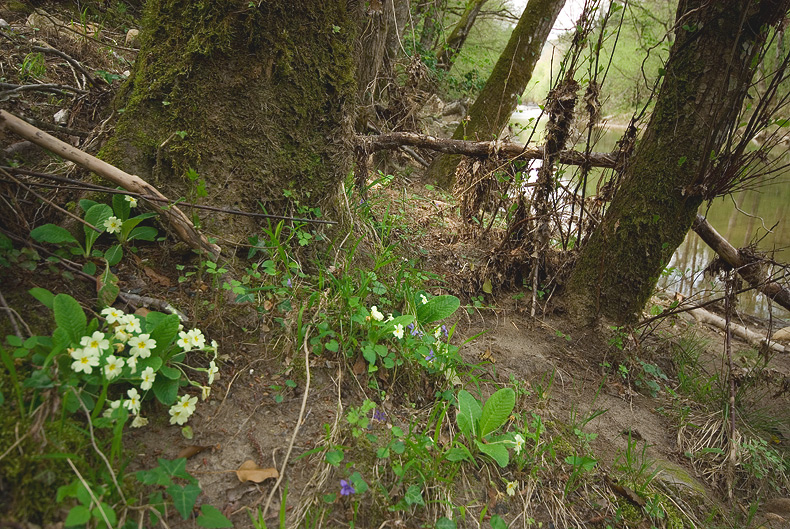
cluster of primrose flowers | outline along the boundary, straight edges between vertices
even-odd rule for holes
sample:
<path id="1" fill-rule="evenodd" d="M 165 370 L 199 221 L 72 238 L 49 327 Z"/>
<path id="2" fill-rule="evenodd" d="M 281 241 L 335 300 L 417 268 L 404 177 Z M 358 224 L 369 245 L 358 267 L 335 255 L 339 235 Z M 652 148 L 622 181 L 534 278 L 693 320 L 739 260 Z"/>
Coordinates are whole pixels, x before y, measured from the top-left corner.
<path id="1" fill-rule="evenodd" d="M 138 370 L 138 363 L 151 357 L 153 351 L 157 346 L 156 340 L 147 333 L 143 333 L 137 316 L 109 307 L 101 311 L 112 332 L 95 331 L 91 336 L 83 336 L 80 341 L 80 347 L 67 350 L 72 358 L 71 368 L 74 372 L 89 375 L 96 369 L 104 379 L 104 387 L 119 377 L 138 385 L 143 394 L 134 386 L 126 392 L 127 398 L 109 402 L 103 416 L 111 417 L 114 410 L 123 407 L 136 417 L 132 421 L 132 427 L 140 427 L 147 424 L 148 420 L 140 415 L 141 402 L 147 392 L 152 389 L 157 376 L 156 369 L 150 366 Z M 204 401 L 209 395 L 211 386 L 218 372 L 218 368 L 215 363 L 217 347 L 216 341 L 212 341 L 210 346 L 206 346 L 206 338 L 198 328 L 185 331 L 181 325 L 176 345 L 185 352 L 193 350 L 203 350 L 215 353 L 207 369 L 202 369 L 208 374 L 208 386 L 201 386 Z M 183 425 L 194 412 L 197 398 L 183 395 L 169 410 L 171 424 Z"/>

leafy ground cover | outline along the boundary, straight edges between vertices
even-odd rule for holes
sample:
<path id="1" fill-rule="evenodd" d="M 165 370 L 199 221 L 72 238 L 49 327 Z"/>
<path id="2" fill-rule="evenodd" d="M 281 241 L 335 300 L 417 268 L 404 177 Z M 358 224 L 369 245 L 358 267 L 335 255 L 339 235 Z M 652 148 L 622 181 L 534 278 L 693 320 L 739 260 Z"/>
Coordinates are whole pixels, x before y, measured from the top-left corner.
<path id="1" fill-rule="evenodd" d="M 30 232 L 32 245 L 0 235 L 1 293 L 17 319 L 2 319 L 0 393 L 0 522 L 16 527 L 438 527 L 764 527 L 784 523 L 788 492 L 786 358 L 766 357 L 743 344 L 735 348 L 740 366 L 735 403 L 729 403 L 729 381 L 723 378 L 721 336 L 682 315 L 668 317 L 650 331 L 580 328 L 543 294 L 538 318 L 529 318 L 529 288 L 494 292 L 475 278 L 498 234 L 472 238 L 460 219 L 455 199 L 402 170 L 373 177 L 364 199 L 351 181 L 346 184 L 349 227 L 340 231 L 287 221 L 264 224 L 231 259 L 215 262 L 178 247 L 164 237 L 154 216 L 137 212 L 134 197 L 101 195 L 67 204 L 70 213 L 91 225 L 67 224 L 53 214 Z M 55 66 L 12 48 L 4 56 L 20 75 L 46 76 Z M 60 102 L 45 98 L 13 102 L 45 115 Z M 742 438 L 728 444 L 725 425 L 735 417 Z M 674 302 L 658 293 L 652 304 L 660 308 Z M 320 214 L 313 208 L 300 208 L 300 216 Z"/>

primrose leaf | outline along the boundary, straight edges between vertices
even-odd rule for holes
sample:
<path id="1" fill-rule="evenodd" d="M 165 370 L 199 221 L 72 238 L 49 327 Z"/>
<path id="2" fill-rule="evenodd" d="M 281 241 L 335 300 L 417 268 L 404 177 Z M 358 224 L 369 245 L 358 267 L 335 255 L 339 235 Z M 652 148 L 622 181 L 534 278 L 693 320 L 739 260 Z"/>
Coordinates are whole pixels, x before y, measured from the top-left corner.
<path id="1" fill-rule="evenodd" d="M 503 468 L 507 466 L 509 462 L 509 453 L 506 445 L 500 442 L 494 443 L 483 443 L 476 440 L 475 442 L 479 450 L 493 459 L 499 466 Z"/>
<path id="2" fill-rule="evenodd" d="M 456 421 L 461 431 L 468 437 L 477 437 L 478 423 L 481 416 L 481 408 L 479 403 L 467 390 L 460 390 L 458 394 L 458 411 L 456 415 Z"/>
<path id="3" fill-rule="evenodd" d="M 480 419 L 480 435 L 484 437 L 502 426 L 508 419 L 515 405 L 515 392 L 510 388 L 502 388 L 489 397 L 482 410 L 482 415 Z"/>
<path id="4" fill-rule="evenodd" d="M 78 243 L 77 241 L 69 231 L 53 224 L 46 224 L 33 229 L 30 233 L 31 237 L 38 242 L 45 242 L 55 244 L 61 244 L 65 242 Z"/>
<path id="5" fill-rule="evenodd" d="M 68 335 L 72 342 L 79 342 L 80 338 L 85 335 L 87 324 L 87 319 L 83 310 L 79 303 L 72 297 L 66 294 L 59 294 L 54 298 L 53 305 L 54 317 L 58 327 L 62 328 Z"/>
<path id="6" fill-rule="evenodd" d="M 432 298 L 425 304 L 417 303 L 417 319 L 420 324 L 424 325 L 447 318 L 453 314 L 460 306 L 460 301 L 457 297 L 450 295 L 443 295 Z"/>

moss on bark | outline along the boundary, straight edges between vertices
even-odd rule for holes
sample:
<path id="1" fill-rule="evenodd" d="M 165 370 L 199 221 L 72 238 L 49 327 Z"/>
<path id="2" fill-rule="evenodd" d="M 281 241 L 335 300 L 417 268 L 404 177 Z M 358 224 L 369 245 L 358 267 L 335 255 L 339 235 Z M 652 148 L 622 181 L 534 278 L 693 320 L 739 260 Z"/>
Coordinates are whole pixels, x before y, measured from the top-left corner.
<path id="1" fill-rule="evenodd" d="M 619 323 L 633 322 L 650 297 L 662 271 L 690 228 L 705 194 L 705 180 L 710 174 L 711 163 L 718 154 L 729 131 L 734 126 L 754 70 L 753 60 L 766 35 L 765 26 L 776 21 L 776 15 L 785 12 L 790 2 L 786 0 L 755 3 L 748 0 L 731 0 L 710 3 L 705 0 L 680 1 L 677 17 L 680 22 L 653 115 L 618 191 L 598 228 L 582 251 L 570 279 L 567 293 L 572 309 L 578 317 L 588 321 L 598 314 Z M 776 11 L 760 14 L 767 3 L 772 3 Z"/>
<path id="2" fill-rule="evenodd" d="M 351 151 L 348 147 L 355 86 L 352 47 L 355 30 L 344 0 L 321 3 L 276 1 L 220 0 L 193 2 L 182 0 L 150 0 L 142 22 L 141 49 L 134 71 L 117 104 L 123 109 L 114 136 L 102 151 L 103 158 L 150 181 L 168 196 L 194 198 L 194 184 L 185 174 L 192 168 L 205 180 L 208 199 L 213 205 L 233 206 L 256 211 L 260 202 L 277 211 L 286 189 L 302 204 L 316 205 L 320 200 L 333 195 L 338 183 L 350 168 Z"/>

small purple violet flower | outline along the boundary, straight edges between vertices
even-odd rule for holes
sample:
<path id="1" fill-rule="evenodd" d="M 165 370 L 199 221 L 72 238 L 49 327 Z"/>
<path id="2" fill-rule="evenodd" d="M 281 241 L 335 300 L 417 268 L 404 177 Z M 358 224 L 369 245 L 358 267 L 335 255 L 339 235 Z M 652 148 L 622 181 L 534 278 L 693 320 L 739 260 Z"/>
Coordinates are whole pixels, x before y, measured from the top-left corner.
<path id="1" fill-rule="evenodd" d="M 435 353 L 433 349 L 432 348 L 427 356 L 426 354 L 425 360 L 429 362 L 433 362 L 435 359 Z"/>
<path id="2" fill-rule="evenodd" d="M 346 480 L 342 479 L 340 481 L 341 489 L 340 494 L 343 496 L 348 496 L 354 494 L 355 490 L 351 483 Z"/>
<path id="3" fill-rule="evenodd" d="M 287 286 L 290 288 L 292 288 L 292 282 L 291 278 L 288 278 L 287 281 Z"/>
<path id="4" fill-rule="evenodd" d="M 447 325 L 443 325 L 442 324 L 441 329 L 444 334 L 445 338 L 448 338 L 449 336 L 449 332 L 446 326 Z"/>
<path id="5" fill-rule="evenodd" d="M 378 409 L 374 409 L 372 420 L 382 422 L 386 421 L 386 414 L 382 411 L 377 408 Z"/>

